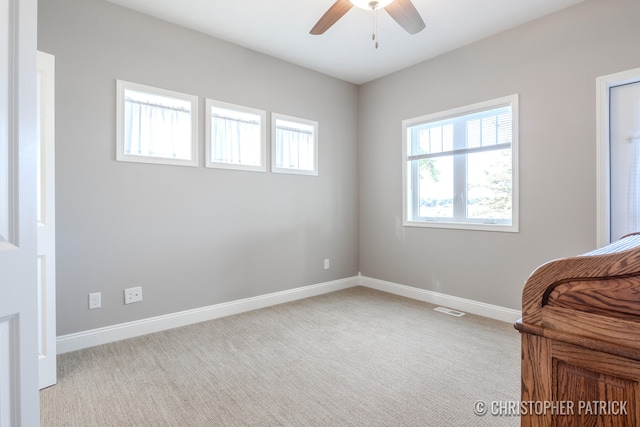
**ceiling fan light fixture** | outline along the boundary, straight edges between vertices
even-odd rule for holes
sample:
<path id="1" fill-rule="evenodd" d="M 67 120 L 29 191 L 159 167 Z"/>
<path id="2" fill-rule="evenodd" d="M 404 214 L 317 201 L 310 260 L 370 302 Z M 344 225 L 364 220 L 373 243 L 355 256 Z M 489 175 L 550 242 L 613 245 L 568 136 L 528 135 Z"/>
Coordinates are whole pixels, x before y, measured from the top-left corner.
<path id="1" fill-rule="evenodd" d="M 385 7 L 395 0 L 379 0 L 375 1 L 369 0 L 348 0 L 355 6 L 367 10 L 384 8 Z M 377 3 L 374 8 L 371 5 L 371 3 Z"/>
<path id="2" fill-rule="evenodd" d="M 336 0 L 333 4 L 322 16 L 311 30 L 309 34 L 316 35 L 323 34 L 350 10 L 355 6 L 367 10 L 373 11 L 374 25 L 373 38 L 375 38 L 377 23 L 377 10 L 383 8 L 390 16 L 395 21 L 405 30 L 411 35 L 415 34 L 423 30 L 426 26 L 418 11 L 410 0 Z"/>

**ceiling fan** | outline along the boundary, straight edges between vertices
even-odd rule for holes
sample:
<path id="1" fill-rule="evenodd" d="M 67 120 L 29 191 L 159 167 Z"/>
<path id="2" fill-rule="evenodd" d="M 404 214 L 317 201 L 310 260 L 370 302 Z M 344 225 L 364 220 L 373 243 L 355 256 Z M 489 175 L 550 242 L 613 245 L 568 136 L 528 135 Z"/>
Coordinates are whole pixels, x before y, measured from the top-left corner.
<path id="1" fill-rule="evenodd" d="M 311 35 L 319 35 L 324 33 L 349 11 L 354 5 L 364 9 L 370 9 L 374 11 L 374 20 L 376 11 L 381 8 L 385 9 L 390 16 L 403 28 L 410 34 L 416 34 L 425 28 L 425 24 L 417 10 L 410 0 L 380 0 L 376 1 L 364 0 L 337 0 L 324 14 L 310 31 Z"/>

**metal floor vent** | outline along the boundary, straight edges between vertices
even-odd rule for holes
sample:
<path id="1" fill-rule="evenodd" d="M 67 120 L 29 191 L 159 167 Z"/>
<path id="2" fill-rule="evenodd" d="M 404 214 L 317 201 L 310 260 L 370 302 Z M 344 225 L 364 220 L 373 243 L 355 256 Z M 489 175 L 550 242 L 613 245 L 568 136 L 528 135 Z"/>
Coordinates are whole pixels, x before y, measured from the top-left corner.
<path id="1" fill-rule="evenodd" d="M 454 316 L 459 317 L 466 315 L 464 314 L 466 313 L 462 312 L 447 308 L 443 307 L 438 307 L 433 310 L 440 312 Z"/>

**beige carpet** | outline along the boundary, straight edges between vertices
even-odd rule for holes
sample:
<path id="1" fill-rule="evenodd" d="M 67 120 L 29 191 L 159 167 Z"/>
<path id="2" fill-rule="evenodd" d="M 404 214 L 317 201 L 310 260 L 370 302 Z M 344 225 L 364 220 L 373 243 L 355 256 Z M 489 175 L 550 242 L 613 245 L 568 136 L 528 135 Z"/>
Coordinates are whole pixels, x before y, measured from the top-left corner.
<path id="1" fill-rule="evenodd" d="M 58 360 L 58 384 L 41 392 L 41 426 L 486 426 L 518 426 L 518 417 L 479 417 L 474 414 L 474 402 L 519 400 L 520 343 L 518 332 L 509 324 L 471 315 L 458 318 L 434 311 L 434 306 L 361 287 L 357 287 L 316 297 L 61 355 Z"/>

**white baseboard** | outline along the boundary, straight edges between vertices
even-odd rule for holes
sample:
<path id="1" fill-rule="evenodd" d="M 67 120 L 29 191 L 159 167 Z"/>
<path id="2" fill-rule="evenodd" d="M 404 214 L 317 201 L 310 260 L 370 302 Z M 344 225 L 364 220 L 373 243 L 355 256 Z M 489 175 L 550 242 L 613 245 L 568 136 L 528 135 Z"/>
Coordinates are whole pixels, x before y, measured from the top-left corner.
<path id="1" fill-rule="evenodd" d="M 342 279 L 244 299 L 214 305 L 126 323 L 61 336 L 57 337 L 57 353 L 59 354 L 108 343 L 205 321 L 280 304 L 348 288 L 358 285 L 358 276 L 350 278 Z"/>
<path id="2" fill-rule="evenodd" d="M 358 285 L 413 299 L 447 307 L 466 312 L 507 322 L 514 322 L 522 316 L 520 311 L 403 285 L 359 275 L 352 277 L 234 301 L 166 315 L 65 335 L 57 337 L 57 353 L 60 354 L 143 335 L 258 309 L 353 287 Z"/>
<path id="3" fill-rule="evenodd" d="M 437 305 L 443 306 L 457 310 L 511 323 L 521 318 L 522 314 L 520 311 L 462 298 L 417 288 L 362 276 L 360 276 L 359 285 L 386 292 Z"/>

